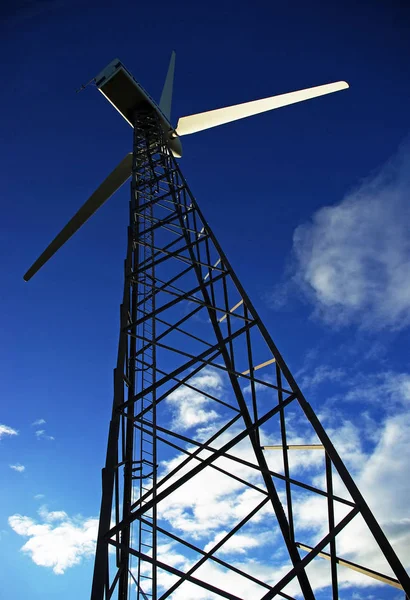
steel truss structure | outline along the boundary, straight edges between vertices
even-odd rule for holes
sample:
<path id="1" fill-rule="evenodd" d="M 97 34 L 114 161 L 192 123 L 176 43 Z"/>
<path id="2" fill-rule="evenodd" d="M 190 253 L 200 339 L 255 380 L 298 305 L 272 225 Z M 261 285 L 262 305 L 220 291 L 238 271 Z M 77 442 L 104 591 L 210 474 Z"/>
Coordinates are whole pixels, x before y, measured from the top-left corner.
<path id="1" fill-rule="evenodd" d="M 274 598 L 317 598 L 316 569 L 327 574 L 327 597 L 338 600 L 341 569 L 353 569 L 382 583 L 410 592 L 409 578 L 310 405 L 305 399 L 202 214 L 168 146 L 155 111 L 135 115 L 130 218 L 117 364 L 114 373 L 114 396 L 105 467 L 102 476 L 102 501 L 91 600 L 136 598 L 140 600 L 175 598 L 185 589 L 184 598 Z M 185 494 L 205 494 L 203 473 L 207 482 L 229 480 L 252 500 L 245 513 L 239 511 L 235 525 L 231 524 L 220 538 L 205 546 L 197 537 L 184 534 L 169 520 L 174 500 Z M 252 523 L 263 523 L 275 542 L 264 559 L 272 564 L 269 578 L 233 560 L 222 550 L 244 531 L 252 532 Z M 344 559 L 338 552 L 338 538 L 359 519 L 386 560 L 387 575 Z M 313 499 L 323 521 L 314 533 L 299 527 L 298 508 L 305 499 Z M 246 597 L 234 593 L 223 577 L 226 573 L 252 589 Z M 301 459 L 322 469 L 322 477 L 312 482 L 310 469 L 300 469 Z M 170 559 L 170 546 L 188 558 L 185 569 Z M 209 564 L 221 575 L 213 579 L 206 574 Z M 208 417 L 202 413 L 206 403 Z"/>

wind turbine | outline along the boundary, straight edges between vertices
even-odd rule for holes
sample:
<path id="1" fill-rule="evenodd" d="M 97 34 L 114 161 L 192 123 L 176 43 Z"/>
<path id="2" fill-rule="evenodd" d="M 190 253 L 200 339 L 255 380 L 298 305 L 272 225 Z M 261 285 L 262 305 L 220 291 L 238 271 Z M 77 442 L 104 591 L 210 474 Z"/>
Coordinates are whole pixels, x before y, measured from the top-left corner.
<path id="1" fill-rule="evenodd" d="M 157 116 L 173 156 L 177 158 L 182 158 L 181 137 L 282 107 L 347 89 L 349 85 L 344 81 L 327 84 L 209 111 L 179 118 L 175 128 L 171 123 L 171 112 L 175 63 L 175 52 L 172 53 L 167 74 L 158 105 L 118 59 L 111 61 L 94 79 L 96 87 L 128 123 L 132 127 L 135 110 L 144 111 L 152 109 Z M 132 166 L 132 152 L 125 156 L 67 224 L 25 274 L 24 278 L 27 282 L 49 259 L 131 176 Z"/>
<path id="2" fill-rule="evenodd" d="M 341 574 L 351 570 L 410 594 L 410 579 L 262 322 L 201 211 L 180 170 L 176 159 L 182 156 L 181 137 L 236 120 L 348 88 L 348 83 L 342 81 L 179 118 L 175 128 L 170 119 L 176 53 L 172 54 L 161 98 L 158 105 L 117 58 L 95 78 L 95 86 L 133 128 L 133 151 L 120 162 L 23 276 L 27 282 L 105 201 L 131 177 L 131 199 L 117 363 L 114 373 L 114 396 L 105 463 L 102 473 L 102 496 L 91 600 L 128 599 L 133 586 L 138 600 L 174 598 L 226 598 L 315 598 L 315 589 L 323 586 L 308 569 L 312 562 L 328 568 L 329 597 L 338 600 Z M 236 534 L 254 526 L 262 517 L 270 526 L 276 549 L 284 550 L 288 560 L 279 562 L 271 547 L 269 574 L 244 568 L 226 549 Z M 357 515 L 365 525 L 360 535 L 369 535 L 392 573 L 388 575 L 339 556 L 336 545 Z M 193 511 L 209 486 L 219 493 L 228 480 L 234 486 L 233 511 L 217 499 L 213 521 L 225 524 L 223 532 L 211 521 L 197 538 L 181 526 L 182 514 L 177 510 Z M 300 528 L 293 508 L 309 496 L 324 502 L 319 507 L 327 534 L 316 539 Z M 311 479 L 309 473 L 297 469 L 300 452 L 321 454 L 321 475 Z M 304 443 L 293 443 L 295 418 Z M 251 493 L 257 497 L 253 505 L 242 506 Z M 272 455 L 282 461 L 280 469 L 272 467 Z M 263 441 L 269 427 L 270 443 Z M 266 559 L 258 556 L 252 564 Z M 171 419 L 172 409 L 179 417 Z"/>

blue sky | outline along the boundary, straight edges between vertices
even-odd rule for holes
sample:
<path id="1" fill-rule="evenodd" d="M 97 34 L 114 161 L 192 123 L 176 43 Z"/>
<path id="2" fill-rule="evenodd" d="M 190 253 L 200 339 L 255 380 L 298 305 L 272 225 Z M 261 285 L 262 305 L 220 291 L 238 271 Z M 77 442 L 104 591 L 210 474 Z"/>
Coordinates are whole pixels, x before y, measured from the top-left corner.
<path id="1" fill-rule="evenodd" d="M 128 198 L 124 187 L 28 285 L 21 276 L 45 246 L 131 146 L 131 129 L 92 87 L 76 95 L 75 91 L 117 55 L 155 99 L 159 97 L 171 49 L 178 53 L 172 118 L 345 78 L 350 90 L 186 137 L 181 167 L 207 218 L 274 339 L 310 401 L 334 435 L 335 442 L 381 521 L 391 528 L 401 526 L 396 549 L 409 567 L 408 492 L 410 369 L 407 338 L 410 321 L 409 211 L 410 127 L 408 70 L 410 11 L 400 3 L 347 2 L 324 6 L 317 2 L 271 3 L 209 2 L 201 5 L 179 2 L 140 6 L 125 2 L 62 2 L 17 2 L 3 12 L 0 45 L 3 57 L 2 132 L 2 220 L 0 247 L 2 255 L 1 330 L 1 416 L 0 464 L 4 490 L 0 498 L 0 549 L 6 597 L 23 598 L 87 597 L 92 569 L 92 537 L 87 534 L 99 511 L 101 470 L 104 459 L 116 348 Z M 60 523 L 75 546 L 60 575 L 55 573 L 56 541 L 52 533 Z M 28 529 L 8 519 L 18 513 L 44 526 L 37 535 L 18 535 Z M 375 588 L 347 589 L 345 598 L 369 598 Z M 29 539 L 37 551 L 19 551 Z M 24 465 L 24 472 L 9 468 Z"/>

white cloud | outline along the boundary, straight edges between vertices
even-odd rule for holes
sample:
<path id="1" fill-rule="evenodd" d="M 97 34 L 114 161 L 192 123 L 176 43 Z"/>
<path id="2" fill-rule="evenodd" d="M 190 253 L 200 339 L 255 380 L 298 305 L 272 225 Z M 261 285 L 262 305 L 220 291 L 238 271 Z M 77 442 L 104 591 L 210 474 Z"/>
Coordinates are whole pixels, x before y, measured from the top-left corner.
<path id="1" fill-rule="evenodd" d="M 300 383 L 300 387 L 303 389 L 315 387 L 323 383 L 328 382 L 332 382 L 339 381 L 345 376 L 345 372 L 341 367 L 336 368 L 325 365 L 320 365 L 301 377 Z"/>
<path id="2" fill-rule="evenodd" d="M 408 499 L 410 495 L 410 477 L 406 477 L 408 470 L 410 451 L 410 413 L 402 413 L 388 418 L 380 432 L 379 442 L 371 456 L 366 462 L 359 478 L 359 485 L 379 519 L 387 534 L 394 541 L 394 537 L 407 537 L 406 554 L 409 561 L 410 558 L 410 517 Z"/>
<path id="3" fill-rule="evenodd" d="M 237 533 L 230 538 L 221 546 L 217 552 L 218 555 L 225 554 L 246 554 L 249 549 L 256 548 L 266 545 L 271 538 L 272 537 L 270 532 L 253 532 L 253 535 Z M 204 546 L 205 553 L 209 551 L 230 532 L 226 530 L 222 530 L 215 535 L 214 539 Z"/>
<path id="4" fill-rule="evenodd" d="M 36 494 L 34 497 L 34 499 L 39 500 L 44 498 L 46 496 L 43 494 Z"/>
<path id="5" fill-rule="evenodd" d="M 355 452 L 360 467 L 356 480 L 382 526 L 405 565 L 410 565 L 410 519 L 408 513 L 408 499 L 410 492 L 410 480 L 402 476 L 406 470 L 410 451 L 410 416 L 391 417 L 384 423 L 379 432 L 380 443 L 370 456 L 361 455 L 360 432 L 351 424 L 343 429 L 335 442 L 347 463 Z M 263 521 L 259 521 L 252 535 L 242 534 L 230 540 L 226 552 L 229 556 L 228 560 L 237 567 L 270 584 L 279 580 L 291 567 L 282 560 L 278 563 L 266 542 L 270 538 L 258 529 L 266 519 L 266 512 Z M 337 537 L 338 555 L 386 574 L 392 574 L 363 522 L 357 518 Z M 302 541 L 309 543 L 309 539 L 325 536 L 327 523 L 327 504 L 323 497 L 309 496 L 294 504 L 297 532 Z M 242 597 L 261 598 L 261 588 L 239 576 L 209 562 L 195 572 L 195 576 L 211 583 L 218 582 L 218 586 Z M 357 589 L 380 585 L 378 582 L 341 566 L 338 570 L 339 583 L 342 588 L 353 588 L 351 592 L 358 599 Z M 315 559 L 308 569 L 309 575 L 315 590 L 324 589 L 330 585 L 329 563 L 322 559 Z M 183 584 L 175 594 L 175 600 L 207 600 L 214 597 L 209 593 L 190 584 Z M 208 551 L 225 533 L 220 520 L 219 527 L 203 548 Z M 289 594 L 299 596 L 297 581 L 292 581 L 285 591 Z M 179 553 L 177 563 L 184 571 L 194 563 L 191 558 L 183 562 Z M 165 588 L 170 585 L 173 577 L 162 573 L 159 582 Z M 247 557 L 252 555 L 252 549 L 263 549 L 263 558 L 253 559 Z M 213 529 L 215 516 L 219 511 L 207 515 L 209 526 Z M 336 493 L 340 493 L 342 487 L 335 477 Z M 236 553 L 245 557 L 239 562 L 234 559 Z M 337 510 L 337 521 L 341 518 L 345 511 Z M 274 540 L 275 548 L 282 544 L 277 536 Z M 228 503 L 224 506 L 227 512 L 235 508 Z M 246 502 L 244 514 L 251 508 L 251 504 Z M 185 534 L 195 530 L 190 527 L 185 527 Z M 219 491 L 219 482 L 217 478 L 213 484 Z M 235 510 L 237 520 L 240 514 Z M 220 511 L 224 508 L 219 504 Z"/>
<path id="6" fill-rule="evenodd" d="M 23 472 L 25 470 L 25 466 L 20 464 L 16 464 L 14 465 L 9 465 L 11 469 L 12 469 L 18 472 Z"/>
<path id="7" fill-rule="evenodd" d="M 371 449 L 364 445 L 362 433 L 356 422 L 342 421 L 329 433 L 331 438 L 405 566 L 410 566 L 410 515 L 408 511 L 408 498 L 410 494 L 410 479 L 405 475 L 410 454 L 410 415 L 403 413 L 403 405 L 409 393 L 407 376 L 393 378 L 393 374 L 383 379 L 383 384 L 400 402 L 401 412 L 392 416 L 388 414 L 383 423 L 374 422 L 374 444 Z M 159 503 L 159 517 L 181 536 L 192 540 L 207 552 L 262 499 L 261 494 L 208 467 Z M 269 583 L 277 582 L 290 568 L 275 518 L 270 518 L 273 509 L 268 505 L 225 545 L 217 553 L 245 571 Z M 356 517 L 350 526 L 337 536 L 338 555 L 391 576 L 390 570 L 363 521 Z M 327 499 L 309 492 L 295 490 L 294 502 L 296 534 L 299 541 L 311 544 L 327 534 Z M 258 586 L 209 562 L 199 569 L 194 575 L 242 597 L 260 598 L 263 594 Z M 323 475 L 324 457 L 321 451 L 296 451 L 289 454 L 291 474 L 303 481 L 324 489 Z M 374 589 L 379 583 L 347 568 L 338 569 L 341 589 L 351 588 L 343 597 L 349 597 L 360 588 Z M 216 465 L 263 488 L 263 483 L 257 471 L 224 458 L 216 460 Z M 330 585 L 329 562 L 318 558 L 307 569 L 315 590 L 324 589 Z M 177 600 L 207 600 L 215 596 L 186 582 L 172 595 Z M 181 554 L 181 550 L 173 547 L 165 551 L 164 560 L 185 571 L 195 563 L 191 556 Z M 242 442 L 229 452 L 254 464 L 255 459 L 249 443 Z M 299 421 L 295 416 L 289 429 L 288 443 L 309 443 L 317 441 L 298 437 Z M 270 469 L 283 473 L 282 452 L 265 452 Z M 311 380 L 313 384 L 342 377 L 342 373 L 318 369 Z M 212 445 L 219 447 L 240 431 L 236 424 Z M 195 431 L 197 439 L 205 439 L 214 432 L 215 426 L 208 425 Z M 350 497 L 338 476 L 334 474 L 335 493 L 346 498 Z M 177 457 L 162 463 L 162 475 L 177 465 L 181 459 Z M 171 574 L 161 573 L 159 584 L 166 589 L 175 579 Z M 298 583 L 294 580 L 285 591 L 291 595 L 299 597 Z M 264 432 L 262 444 L 279 443 Z M 343 506 L 335 511 L 338 522 L 347 511 Z M 282 504 L 286 507 L 286 498 L 279 484 L 278 489 Z M 200 458 L 208 456 L 208 452 L 201 452 Z M 186 467 L 179 475 L 190 470 Z"/>
<path id="8" fill-rule="evenodd" d="M 248 579 L 222 567 L 213 562 L 208 561 L 196 570 L 192 575 L 216 587 L 224 590 L 240 598 L 255 599 L 259 598 L 266 592 L 266 588 L 262 588 Z M 172 595 L 172 600 L 215 600 L 222 597 L 188 582 L 184 582 Z M 258 561 L 252 562 L 247 561 L 243 563 L 237 560 L 232 562 L 235 567 L 240 569 L 245 572 L 249 572 L 255 577 L 273 584 L 277 573 L 271 566 Z M 160 572 L 158 580 L 160 588 L 165 589 L 169 588 L 178 578 L 168 573 Z M 177 567 L 185 571 L 194 565 L 194 561 L 187 559 Z"/>
<path id="9" fill-rule="evenodd" d="M 55 511 L 49 512 L 46 507 L 41 507 L 39 513 L 42 523 L 29 517 L 17 514 L 10 516 L 8 520 L 10 526 L 18 535 L 30 538 L 21 548 L 22 552 L 30 556 L 34 563 L 41 566 L 52 568 L 55 574 L 63 574 L 66 569 L 80 563 L 82 559 L 94 556 L 98 525 L 98 520 L 94 518 L 85 519 L 81 517 L 70 518 L 64 511 Z"/>
<path id="10" fill-rule="evenodd" d="M 410 324 L 410 151 L 404 147 L 393 160 L 382 168 L 380 172 L 363 182 L 359 188 L 351 192 L 338 204 L 321 208 L 313 216 L 310 222 L 299 227 L 294 231 L 293 248 L 296 259 L 296 280 L 308 294 L 315 306 L 315 313 L 331 324 L 340 325 L 355 322 L 364 327 L 379 330 L 384 328 L 399 329 Z"/>
<path id="11" fill-rule="evenodd" d="M 160 517 L 166 520 L 178 531 L 189 535 L 197 539 L 205 540 L 221 527 L 233 526 L 254 508 L 263 498 L 262 494 L 247 487 L 230 477 L 211 468 L 207 468 L 200 472 L 158 504 L 158 512 Z M 218 458 L 214 464 L 231 473 L 262 486 L 261 475 L 255 470 L 225 458 Z M 236 456 L 243 458 L 255 464 L 254 454 L 250 445 L 246 440 L 236 445 L 232 452 Z M 217 448 L 225 443 L 240 431 L 236 427 L 222 434 L 214 443 L 212 447 Z M 163 475 L 171 471 L 181 462 L 184 456 L 178 456 L 168 461 L 164 461 L 161 465 Z M 188 472 L 198 464 L 197 460 L 192 462 L 178 472 L 175 479 Z M 203 451 L 199 455 L 200 459 L 209 456 L 209 451 Z M 264 513 L 263 509 L 253 520 L 259 521 Z M 175 478 L 171 478 L 164 487 L 172 483 Z"/>
<path id="12" fill-rule="evenodd" d="M 384 371 L 370 375 L 359 374 L 353 382 L 352 388 L 345 394 L 345 399 L 349 401 L 365 401 L 382 405 L 385 410 L 399 407 L 410 407 L 410 374 L 406 373 L 399 373 L 391 371 Z"/>
<path id="13" fill-rule="evenodd" d="M 180 533 L 209 545 L 221 531 L 234 526 L 261 502 L 264 496 L 259 492 L 226 475 L 211 468 L 206 468 L 160 502 L 158 506 L 158 514 Z M 219 457 L 214 464 L 229 473 L 253 484 L 264 490 L 265 488 L 261 474 L 258 470 L 224 457 Z M 323 459 L 320 452 L 299 451 L 290 454 L 289 459 L 293 474 L 300 473 L 307 469 L 316 469 Z M 252 519 L 253 530 L 251 535 L 261 535 L 260 525 L 267 521 L 273 528 L 270 532 L 271 539 L 278 533 L 277 526 L 268 518 L 272 513 L 271 506 L 265 505 Z M 233 447 L 229 453 L 256 466 L 256 460 L 254 451 L 249 441 L 245 439 Z M 265 453 L 269 468 L 276 472 L 283 473 L 283 461 L 281 452 L 270 451 Z M 212 447 L 216 449 L 227 443 L 231 439 L 240 433 L 241 429 L 236 424 L 213 442 Z M 170 472 L 184 459 L 182 455 L 161 463 L 161 476 Z M 317 443 L 317 439 L 300 438 L 294 432 L 287 442 L 292 444 Z M 261 444 L 267 445 L 280 443 L 278 439 L 272 437 L 266 432 L 261 433 Z M 197 466 L 198 462 L 192 460 L 189 465 L 180 470 L 174 478 L 179 478 Z M 207 427 L 204 432 L 201 428 L 195 437 L 203 440 L 214 433 L 213 428 Z M 209 451 L 202 451 L 198 456 L 203 459 L 209 456 Z M 164 488 L 174 482 L 173 477 L 165 484 Z"/>
<path id="14" fill-rule="evenodd" d="M 380 522 L 405 564 L 410 564 L 410 521 L 408 513 L 408 498 L 410 494 L 410 481 L 404 477 L 410 452 L 410 416 L 398 415 L 387 419 L 378 431 L 379 442 L 373 453 L 365 454 L 362 449 L 359 430 L 350 422 L 331 434 L 335 444 L 347 464 L 354 459 L 358 466 L 356 480 Z M 253 508 L 263 496 L 213 469 L 207 469 L 159 503 L 159 517 L 163 519 L 183 537 L 197 539 L 195 543 L 207 551 Z M 21 549 L 37 564 L 51 568 L 59 574 L 94 553 L 97 525 L 97 519 L 70 518 L 64 511 L 50 511 L 44 506 L 40 508 L 38 521 L 22 515 L 14 515 L 8 520 L 15 533 L 29 538 Z M 271 508 L 269 503 L 248 525 L 218 551 L 219 556 L 226 559 L 237 567 L 270 584 L 279 580 L 289 569 L 285 555 L 273 551 L 283 546 L 275 521 L 269 518 Z M 338 536 L 338 554 L 343 557 L 389 574 L 385 564 L 375 549 L 364 525 L 355 518 L 353 531 L 347 530 Z M 259 598 L 263 590 L 250 581 L 209 562 L 195 572 L 195 576 L 241 597 Z M 327 510 L 325 499 L 309 496 L 294 504 L 298 534 L 306 543 L 315 532 L 325 533 Z M 159 559 L 184 571 L 188 570 L 196 561 L 191 552 L 186 554 L 176 542 L 160 544 Z M 309 574 L 316 590 L 326 588 L 329 583 L 329 569 L 327 561 L 316 559 L 309 568 Z M 213 595 L 189 583 L 182 585 L 173 595 L 174 600 L 210 600 Z M 258 473 L 227 459 L 218 459 L 216 464 L 263 487 Z M 339 579 L 341 586 L 363 587 L 378 584 L 348 569 L 339 568 Z M 253 451 L 247 442 L 236 447 L 230 452 L 254 463 Z M 159 577 L 159 586 L 165 590 L 176 578 L 161 570 Z M 291 459 L 296 461 L 292 467 L 304 475 L 302 453 L 294 453 Z M 268 462 L 280 472 L 280 453 L 272 453 Z M 176 465 L 179 459 L 174 459 L 162 464 L 162 475 Z M 239 431 L 233 427 L 231 432 L 223 434 L 218 442 L 218 447 Z M 298 583 L 293 581 L 286 590 L 290 595 L 298 596 Z M 335 477 L 336 493 L 340 493 L 340 483 Z M 255 560 L 252 552 L 260 552 Z"/>
<path id="15" fill-rule="evenodd" d="M 5 436 L 9 436 L 18 435 L 18 431 L 6 425 L 2 424 L 0 424 L 0 439 Z"/>
<path id="16" fill-rule="evenodd" d="M 260 598 L 263 589 L 249 580 L 212 562 L 208 561 L 193 572 L 193 576 L 241 598 Z M 192 583 L 185 582 L 172 593 L 172 600 L 216 600 L 221 597 Z M 260 561 L 254 563 L 234 561 L 233 564 L 238 568 L 244 571 L 251 571 L 252 575 L 263 580 L 273 581 L 273 570 L 271 565 L 260 564 Z M 163 556 L 159 556 L 159 559 L 186 572 L 194 565 L 195 561 L 177 553 L 175 549 L 171 549 Z M 158 575 L 159 588 L 163 590 L 169 589 L 180 578 L 161 570 Z"/>
<path id="17" fill-rule="evenodd" d="M 368 438 L 374 437 L 370 429 L 378 430 L 380 411 L 389 414 L 409 409 L 410 403 L 410 374 L 405 372 L 397 372 L 390 370 L 381 370 L 380 372 L 368 373 L 356 372 L 351 368 L 341 382 L 342 387 L 330 396 L 327 402 L 322 404 L 320 417 L 321 421 L 331 423 L 340 418 L 342 414 L 338 405 L 348 402 L 361 408 L 357 413 L 357 417 L 362 419 L 362 433 L 369 433 Z M 369 431 L 364 431 L 365 426 L 369 426 Z"/>
<path id="18" fill-rule="evenodd" d="M 64 511 L 53 511 L 49 512 L 47 506 L 44 505 L 39 508 L 38 513 L 41 518 L 45 521 L 49 523 L 56 521 L 60 521 L 69 519 L 68 518 L 68 514 Z"/>
<path id="19" fill-rule="evenodd" d="M 345 465 L 351 470 L 351 474 L 359 472 L 368 458 L 368 456 L 363 447 L 363 436 L 361 431 L 358 426 L 345 418 L 335 429 L 329 427 L 327 432 L 338 451 L 343 457 Z"/>
<path id="20" fill-rule="evenodd" d="M 345 421 L 329 433 L 346 464 L 353 469 L 356 481 L 405 564 L 410 566 L 410 519 L 407 508 L 410 489 L 406 472 L 410 450 L 410 416 L 403 413 L 403 405 L 410 392 L 405 376 L 394 380 L 400 384 L 394 385 L 393 377 L 383 384 L 401 398 L 401 414 L 387 417 L 384 423 L 375 425 L 375 446 L 372 451 L 364 449 L 360 429 L 353 423 Z M 158 515 L 177 534 L 190 540 L 207 551 L 260 502 L 264 495 L 211 468 L 207 468 L 158 503 Z M 9 521 L 15 532 L 30 538 L 22 548 L 36 564 L 49 567 L 58 574 L 93 553 L 97 528 L 97 519 L 72 519 L 63 511 L 51 511 L 41 506 L 38 521 L 22 515 L 13 515 Z M 279 580 L 288 570 L 285 553 L 277 552 L 284 548 L 275 519 L 271 518 L 272 509 L 269 503 L 232 539 L 218 551 L 219 555 L 235 565 L 270 584 Z M 347 530 L 338 536 L 338 553 L 343 557 L 389 574 L 388 570 L 372 544 L 365 526 L 355 519 L 354 530 Z M 294 503 L 298 533 L 306 543 L 325 531 L 327 516 L 325 499 L 302 494 Z M 208 562 L 194 574 L 240 597 L 257 598 L 262 595 L 260 588 L 248 580 Z M 323 452 L 290 452 L 291 473 L 304 481 L 320 485 L 319 473 L 323 466 Z M 195 563 L 192 552 L 181 551 L 181 546 L 172 542 L 161 546 L 160 559 L 185 571 Z M 258 471 L 224 458 L 218 458 L 216 465 L 263 488 L 263 481 Z M 316 558 L 308 569 L 316 590 L 329 586 L 329 563 Z M 208 600 L 214 596 L 188 583 L 183 585 L 172 595 L 175 600 Z M 339 568 L 341 587 L 378 585 L 374 581 L 347 569 Z M 256 460 L 249 442 L 244 441 L 229 452 L 254 464 Z M 308 443 L 315 440 L 298 437 L 299 423 L 296 416 L 289 430 L 288 443 Z M 206 439 L 216 428 L 206 418 L 195 432 L 196 439 Z M 283 473 L 281 452 L 266 453 L 270 469 Z M 212 444 L 217 449 L 240 431 L 237 423 Z M 161 477 L 172 470 L 182 459 L 177 456 L 161 463 Z M 165 589 L 175 580 L 174 576 L 161 571 L 158 583 Z M 223 385 L 207 375 L 197 387 Z M 279 443 L 267 430 L 262 433 L 263 444 Z M 298 583 L 293 581 L 286 590 L 291 595 L 298 596 Z M 335 476 L 335 493 L 344 495 L 339 479 Z M 278 485 L 281 502 L 286 508 L 286 498 Z M 189 471 L 192 465 L 180 471 L 178 476 Z M 203 450 L 199 457 L 205 458 L 210 454 Z"/>
<path id="21" fill-rule="evenodd" d="M 377 431 L 379 441 L 373 452 L 367 455 L 363 454 L 360 441 L 360 430 L 350 423 L 347 429 L 343 427 L 336 438 L 332 436 L 336 447 L 346 463 L 355 462 L 356 466 L 355 481 L 393 547 L 407 568 L 410 564 L 410 516 L 408 508 L 408 499 L 410 495 L 410 479 L 407 475 L 410 452 L 410 414 L 402 413 L 387 418 Z M 393 575 L 362 518 L 357 516 L 337 537 L 338 556 L 342 557 L 388 575 Z M 327 520 L 327 505 L 321 498 L 312 496 L 308 499 L 303 499 L 294 505 L 298 527 L 310 534 L 315 530 L 319 537 L 326 534 Z M 360 586 L 377 585 L 376 581 L 363 577 L 358 577 L 352 570 L 340 568 L 338 572 L 342 584 Z M 335 494 L 347 497 L 344 488 L 339 478 L 335 478 Z M 345 509 L 338 508 L 335 515 L 338 521 L 345 513 Z"/>
<path id="22" fill-rule="evenodd" d="M 47 422 L 43 419 L 41 418 L 35 421 L 30 425 L 34 426 L 39 426 L 44 424 Z"/>
<path id="23" fill-rule="evenodd" d="M 181 386 L 167 397 L 166 401 L 173 414 L 173 426 L 179 429 L 186 429 L 218 419 L 218 413 L 209 407 L 217 403 L 202 394 L 185 386 Z M 204 369 L 200 374 L 193 377 L 188 381 L 189 384 L 205 392 L 215 396 L 222 390 L 222 379 L 219 373 L 214 370 L 208 369 Z"/>
<path id="24" fill-rule="evenodd" d="M 34 432 L 36 433 L 35 434 L 38 439 L 44 439 L 52 441 L 56 439 L 52 436 L 46 435 L 46 434 L 45 430 L 38 430 Z"/>

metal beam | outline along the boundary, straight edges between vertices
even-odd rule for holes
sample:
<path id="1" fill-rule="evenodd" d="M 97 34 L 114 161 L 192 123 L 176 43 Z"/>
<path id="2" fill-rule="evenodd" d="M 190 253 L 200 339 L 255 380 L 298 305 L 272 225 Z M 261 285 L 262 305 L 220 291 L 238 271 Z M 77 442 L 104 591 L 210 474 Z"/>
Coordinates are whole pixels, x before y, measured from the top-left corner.
<path id="1" fill-rule="evenodd" d="M 377 580 L 390 586 L 394 587 L 403 591 L 403 587 L 398 580 L 370 569 L 348 560 L 337 557 L 335 557 L 336 563 L 346 567 L 363 574 L 369 577 Z M 317 553 L 317 557 L 318 556 L 327 560 L 331 560 L 332 557 L 331 554 L 322 551 Z M 314 549 L 310 546 L 297 542 L 298 547 L 309 552 Z"/>

